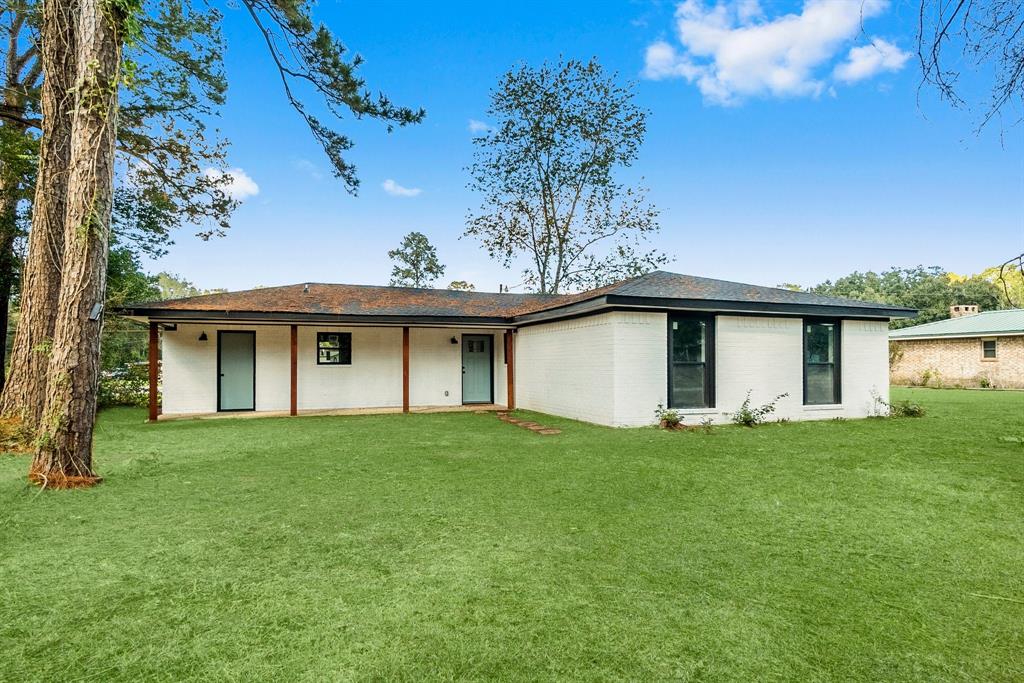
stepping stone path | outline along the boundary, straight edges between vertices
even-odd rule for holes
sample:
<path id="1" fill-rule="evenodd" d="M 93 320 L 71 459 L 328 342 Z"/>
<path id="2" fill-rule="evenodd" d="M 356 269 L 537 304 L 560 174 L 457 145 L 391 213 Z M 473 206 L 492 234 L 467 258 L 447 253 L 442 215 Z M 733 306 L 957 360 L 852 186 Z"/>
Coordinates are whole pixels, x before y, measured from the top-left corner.
<path id="1" fill-rule="evenodd" d="M 506 412 L 496 412 L 498 419 L 509 424 L 516 425 L 542 435 L 556 435 L 561 433 L 561 430 L 553 428 L 546 427 L 536 422 L 522 420 L 512 417 Z"/>

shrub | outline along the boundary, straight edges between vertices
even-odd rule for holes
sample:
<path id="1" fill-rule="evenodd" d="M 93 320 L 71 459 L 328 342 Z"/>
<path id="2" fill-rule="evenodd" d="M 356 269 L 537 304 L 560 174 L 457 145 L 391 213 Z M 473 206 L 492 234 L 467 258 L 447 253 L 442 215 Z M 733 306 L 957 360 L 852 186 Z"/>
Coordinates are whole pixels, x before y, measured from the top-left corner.
<path id="1" fill-rule="evenodd" d="M 979 387 L 984 388 L 992 388 L 993 385 L 991 381 L 988 377 L 984 375 L 980 375 L 977 380 Z"/>
<path id="2" fill-rule="evenodd" d="M 883 412 L 889 416 L 898 418 L 905 417 L 913 418 L 922 417 L 926 414 L 925 408 L 920 404 L 907 400 L 898 401 L 894 403 L 886 401 L 876 394 L 873 393 L 876 404 L 883 408 Z"/>
<path id="3" fill-rule="evenodd" d="M 117 406 L 146 406 L 148 402 L 148 368 L 143 364 L 131 364 L 101 374 L 98 398 L 98 407 L 103 408 Z"/>
<path id="4" fill-rule="evenodd" d="M 731 420 L 736 424 L 751 427 L 762 424 L 766 421 L 767 416 L 775 411 L 777 402 L 783 398 L 787 397 L 789 393 L 784 393 L 777 396 L 771 401 L 759 406 L 751 407 L 751 391 L 748 391 L 745 399 L 737 411 L 731 414 Z"/>
<path id="5" fill-rule="evenodd" d="M 922 417 L 926 414 L 925 408 L 919 404 L 906 399 L 889 404 L 890 416 L 895 417 L 907 417 L 911 418 Z"/>
<path id="6" fill-rule="evenodd" d="M 942 388 L 943 384 L 940 371 L 934 368 L 929 368 L 922 371 L 920 385 L 925 387 L 930 386 L 937 388 Z"/>
<path id="7" fill-rule="evenodd" d="M 655 412 L 657 423 L 661 428 L 669 430 L 676 430 L 684 428 L 682 424 L 683 420 L 677 411 L 672 409 L 666 408 L 662 404 L 658 404 L 657 408 Z"/>

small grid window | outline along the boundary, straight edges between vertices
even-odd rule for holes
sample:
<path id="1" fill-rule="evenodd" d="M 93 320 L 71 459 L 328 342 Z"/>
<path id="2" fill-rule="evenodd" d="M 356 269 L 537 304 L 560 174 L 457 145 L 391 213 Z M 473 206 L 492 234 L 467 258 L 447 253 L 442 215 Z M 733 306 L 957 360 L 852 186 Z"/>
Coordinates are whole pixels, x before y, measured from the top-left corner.
<path id="1" fill-rule="evenodd" d="M 993 340 L 983 340 L 982 343 L 983 359 L 994 359 L 997 357 L 996 352 L 996 340 L 992 339 Z"/>
<path id="2" fill-rule="evenodd" d="M 351 365 L 351 333 L 345 332 L 317 332 L 317 365 Z"/>

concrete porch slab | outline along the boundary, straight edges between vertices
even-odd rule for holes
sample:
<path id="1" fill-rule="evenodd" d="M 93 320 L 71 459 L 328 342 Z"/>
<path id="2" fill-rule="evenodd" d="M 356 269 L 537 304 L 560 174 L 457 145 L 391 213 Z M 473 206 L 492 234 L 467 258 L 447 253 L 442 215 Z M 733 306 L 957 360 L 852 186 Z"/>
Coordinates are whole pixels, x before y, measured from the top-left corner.
<path id="1" fill-rule="evenodd" d="M 289 417 L 289 411 L 235 411 L 232 412 L 161 414 L 157 417 L 159 422 L 192 419 L 254 418 L 269 417 Z M 299 410 L 297 417 L 308 416 L 337 416 L 360 415 L 402 414 L 402 407 L 369 407 L 361 408 L 307 410 Z M 507 410 L 506 406 L 495 404 L 471 404 L 454 406 L 413 406 L 409 409 L 410 414 L 422 414 L 483 411 L 488 412 Z"/>

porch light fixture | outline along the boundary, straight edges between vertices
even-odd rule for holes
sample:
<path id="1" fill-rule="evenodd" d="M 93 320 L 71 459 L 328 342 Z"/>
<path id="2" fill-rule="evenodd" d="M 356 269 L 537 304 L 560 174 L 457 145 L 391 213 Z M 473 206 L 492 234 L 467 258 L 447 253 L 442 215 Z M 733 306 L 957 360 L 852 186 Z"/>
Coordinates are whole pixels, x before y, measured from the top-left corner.
<path id="1" fill-rule="evenodd" d="M 459 343 L 457 338 L 453 336 L 452 338 L 451 336 L 450 342 L 452 345 L 456 345 Z"/>
<path id="2" fill-rule="evenodd" d="M 198 341 L 203 342 L 204 342 L 208 341 L 208 337 L 205 331 L 202 331 L 198 338 Z"/>

